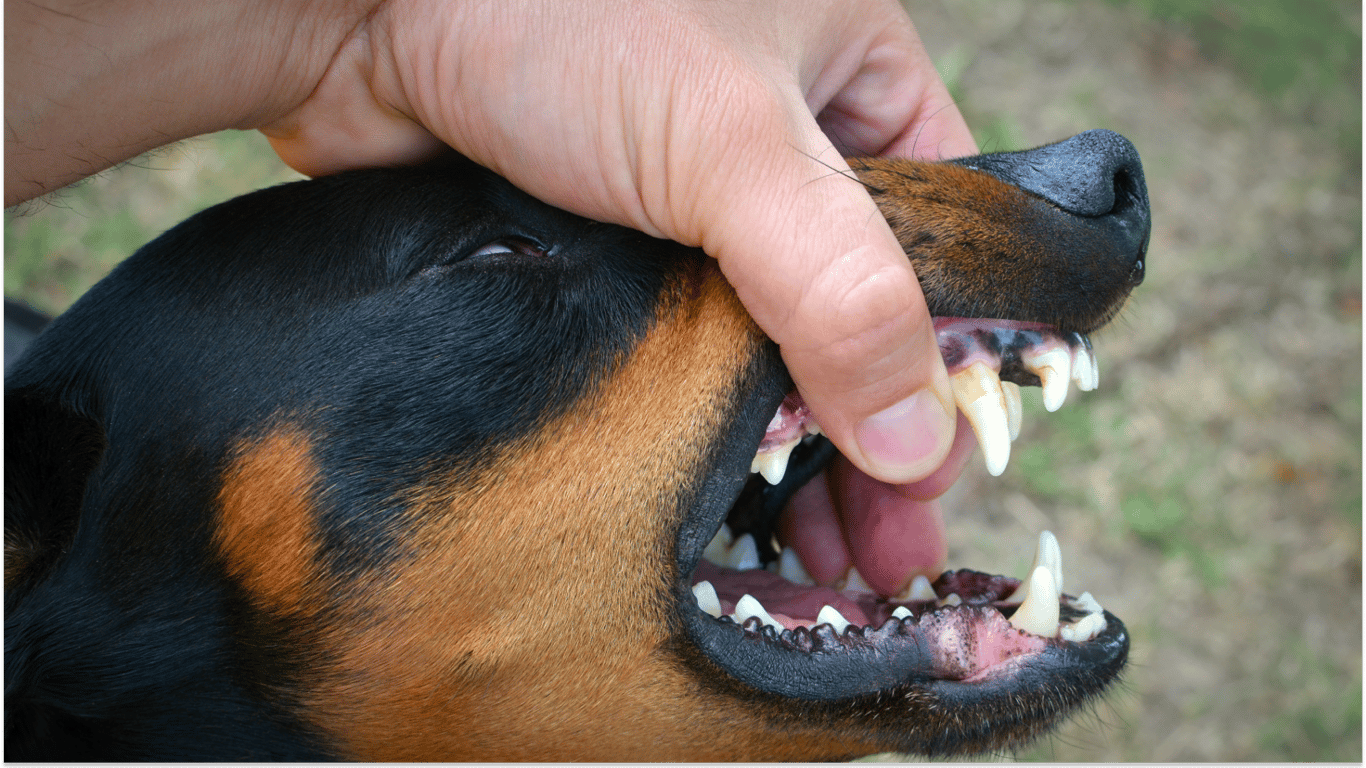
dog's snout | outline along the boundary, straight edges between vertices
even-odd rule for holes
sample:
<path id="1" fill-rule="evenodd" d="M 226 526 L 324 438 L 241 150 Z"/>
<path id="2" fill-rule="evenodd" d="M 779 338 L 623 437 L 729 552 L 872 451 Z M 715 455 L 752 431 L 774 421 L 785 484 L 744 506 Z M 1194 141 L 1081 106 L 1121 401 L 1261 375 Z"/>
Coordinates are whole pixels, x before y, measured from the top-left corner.
<path id="1" fill-rule="evenodd" d="M 1134 204 L 1147 205 L 1147 195 L 1140 158 L 1131 142 L 1113 131 L 1091 130 L 1054 144 L 1024 151 L 988 154 L 954 161 L 988 173 L 1004 181 L 1041 197 L 1065 211 L 1079 216 L 1096 217 L 1119 212 Z"/>
<path id="2" fill-rule="evenodd" d="M 1085 132 L 1054 144 L 1023 151 L 991 154 L 961 159 L 955 162 L 984 172 L 1041 198 L 1067 213 L 1083 218 L 1102 221 L 1111 231 L 1119 250 L 1134 257 L 1130 281 L 1135 285 L 1141 282 L 1151 225 L 1147 190 L 1140 158 L 1132 143 L 1117 132 L 1097 129 Z"/>

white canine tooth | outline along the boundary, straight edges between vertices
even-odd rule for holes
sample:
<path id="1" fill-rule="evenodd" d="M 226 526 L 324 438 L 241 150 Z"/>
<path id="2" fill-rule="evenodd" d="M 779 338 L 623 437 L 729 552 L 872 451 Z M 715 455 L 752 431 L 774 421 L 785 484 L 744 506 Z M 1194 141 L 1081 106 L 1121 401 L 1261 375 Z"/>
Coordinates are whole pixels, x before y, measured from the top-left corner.
<path id="1" fill-rule="evenodd" d="M 819 425 L 813 421 L 809 421 L 806 425 L 806 432 L 810 435 L 823 435 L 823 431 Z"/>
<path id="2" fill-rule="evenodd" d="M 1052 575 L 1048 568 L 1039 565 L 1032 573 L 1029 580 L 1029 591 L 1024 601 L 1016 610 L 1009 620 L 1010 624 L 1021 630 L 1046 637 L 1054 637 L 1058 635 L 1060 610 L 1059 602 L 1060 592 L 1053 582 Z"/>
<path id="3" fill-rule="evenodd" d="M 891 613 L 892 617 L 899 619 L 906 619 L 911 617 L 911 612 L 904 606 L 899 606 Z"/>
<path id="4" fill-rule="evenodd" d="M 769 451 L 757 454 L 752 461 L 751 472 L 759 472 L 770 485 L 777 485 L 784 477 L 790 455 L 801 439 L 796 439 Z"/>
<path id="5" fill-rule="evenodd" d="M 725 566 L 739 570 L 748 570 L 760 568 L 761 562 L 757 550 L 757 546 L 752 535 L 747 533 L 739 538 L 731 548 L 727 554 Z"/>
<path id="6" fill-rule="evenodd" d="M 1025 354 L 1022 358 L 1025 368 L 1039 376 L 1043 392 L 1043 400 L 1046 410 L 1050 412 L 1057 411 L 1065 401 L 1071 377 L 1071 356 L 1067 349 L 1055 347 L 1044 352 L 1035 354 Z"/>
<path id="7" fill-rule="evenodd" d="M 912 581 L 908 593 L 908 599 L 913 600 L 936 600 L 937 596 L 932 587 L 927 577 L 923 575 L 917 575 Z"/>
<path id="8" fill-rule="evenodd" d="M 1022 396 L 1020 386 L 1014 382 L 1002 381 L 1001 383 L 1004 396 L 1010 438 L 1012 442 L 1018 438 L 1022 424 Z"/>
<path id="9" fill-rule="evenodd" d="M 727 554 L 734 541 L 733 534 L 727 523 L 723 523 L 719 530 L 705 548 L 703 554 L 703 558 L 716 565 L 726 566 Z"/>
<path id="10" fill-rule="evenodd" d="M 842 634 L 845 628 L 851 624 L 837 609 L 827 604 L 819 612 L 816 620 L 816 624 L 829 624 L 834 630 L 836 634 Z"/>
<path id="11" fill-rule="evenodd" d="M 1009 461 L 1011 443 L 1006 402 L 998 373 L 983 362 L 979 361 L 951 377 L 955 400 L 969 421 L 982 448 L 988 472 L 993 476 L 1001 476 Z"/>
<path id="12" fill-rule="evenodd" d="M 794 548 L 785 548 L 781 552 L 778 562 L 778 574 L 790 582 L 800 585 L 814 585 L 814 581 L 805 570 Z"/>
<path id="13" fill-rule="evenodd" d="M 855 567 L 851 566 L 846 577 L 844 589 L 849 590 L 860 591 L 872 593 L 877 592 L 872 587 L 868 585 L 864 579 Z"/>
<path id="14" fill-rule="evenodd" d="M 1059 628 L 1059 635 L 1062 639 L 1077 642 L 1084 642 L 1092 639 L 1101 633 L 1106 628 L 1107 623 L 1102 614 L 1093 613 L 1086 616 L 1074 624 Z"/>
<path id="15" fill-rule="evenodd" d="M 704 580 L 699 582 L 691 588 L 701 610 L 714 618 L 719 618 L 722 614 L 720 601 L 713 585 Z"/>
<path id="16" fill-rule="evenodd" d="M 1037 567 L 1044 567 L 1048 569 L 1055 585 L 1060 594 L 1063 588 L 1062 559 L 1060 546 L 1056 538 L 1050 531 L 1045 530 L 1040 533 L 1033 561 L 1029 569 L 1029 574 L 1007 600 L 1024 599 L 1030 588 L 1030 580 Z"/>
<path id="17" fill-rule="evenodd" d="M 784 630 L 782 625 L 770 616 L 759 601 L 751 595 L 745 594 L 737 603 L 733 616 L 737 623 L 743 625 L 749 618 L 758 617 L 763 624 L 773 627 L 780 631 Z"/>

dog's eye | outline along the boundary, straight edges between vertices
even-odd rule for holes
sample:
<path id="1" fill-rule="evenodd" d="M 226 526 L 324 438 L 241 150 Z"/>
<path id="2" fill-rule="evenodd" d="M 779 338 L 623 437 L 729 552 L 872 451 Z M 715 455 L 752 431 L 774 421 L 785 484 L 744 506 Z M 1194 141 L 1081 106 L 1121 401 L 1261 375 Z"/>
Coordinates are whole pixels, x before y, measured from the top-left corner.
<path id="1" fill-rule="evenodd" d="M 530 239 L 519 237 L 505 237 L 485 244 L 474 251 L 466 258 L 473 259 L 492 256 L 542 256 L 549 255 L 552 249 Z"/>
<path id="2" fill-rule="evenodd" d="M 535 240 L 520 236 L 505 236 L 485 243 L 472 250 L 459 249 L 448 252 L 437 261 L 418 268 L 420 274 L 439 274 L 457 266 L 471 262 L 488 264 L 490 259 L 495 264 L 504 259 L 520 260 L 529 257 L 538 259 L 553 255 L 557 249 L 553 246 L 548 247 Z"/>

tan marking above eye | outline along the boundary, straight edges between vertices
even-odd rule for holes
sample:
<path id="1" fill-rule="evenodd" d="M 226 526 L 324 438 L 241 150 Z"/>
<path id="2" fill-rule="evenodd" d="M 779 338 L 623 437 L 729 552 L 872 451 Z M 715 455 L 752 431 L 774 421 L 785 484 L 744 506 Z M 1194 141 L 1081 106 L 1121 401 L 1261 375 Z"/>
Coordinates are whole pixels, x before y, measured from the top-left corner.
<path id="1" fill-rule="evenodd" d="M 248 593 L 259 608 L 278 615 L 313 613 L 320 608 L 308 594 L 319 578 L 317 561 L 316 518 L 312 500 L 318 473 L 312 457 L 310 437 L 297 428 L 285 427 L 237 447 L 228 469 L 223 473 L 218 499 L 220 515 L 214 537 L 227 571 Z"/>

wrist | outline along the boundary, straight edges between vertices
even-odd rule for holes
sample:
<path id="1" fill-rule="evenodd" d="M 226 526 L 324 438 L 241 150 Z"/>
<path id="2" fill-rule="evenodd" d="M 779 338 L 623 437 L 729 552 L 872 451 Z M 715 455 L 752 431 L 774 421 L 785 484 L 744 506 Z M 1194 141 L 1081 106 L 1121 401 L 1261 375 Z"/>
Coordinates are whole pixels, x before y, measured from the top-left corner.
<path id="1" fill-rule="evenodd" d="M 38 196 L 166 143 L 216 130 L 254 127 L 302 102 L 323 75 L 336 49 L 374 3 L 361 0 L 266 2 L 259 0 L 218 0 L 209 4 L 163 0 L 147 2 L 48 3 L 46 8 L 26 3 L 6 3 L 5 98 L 5 206 Z"/>

